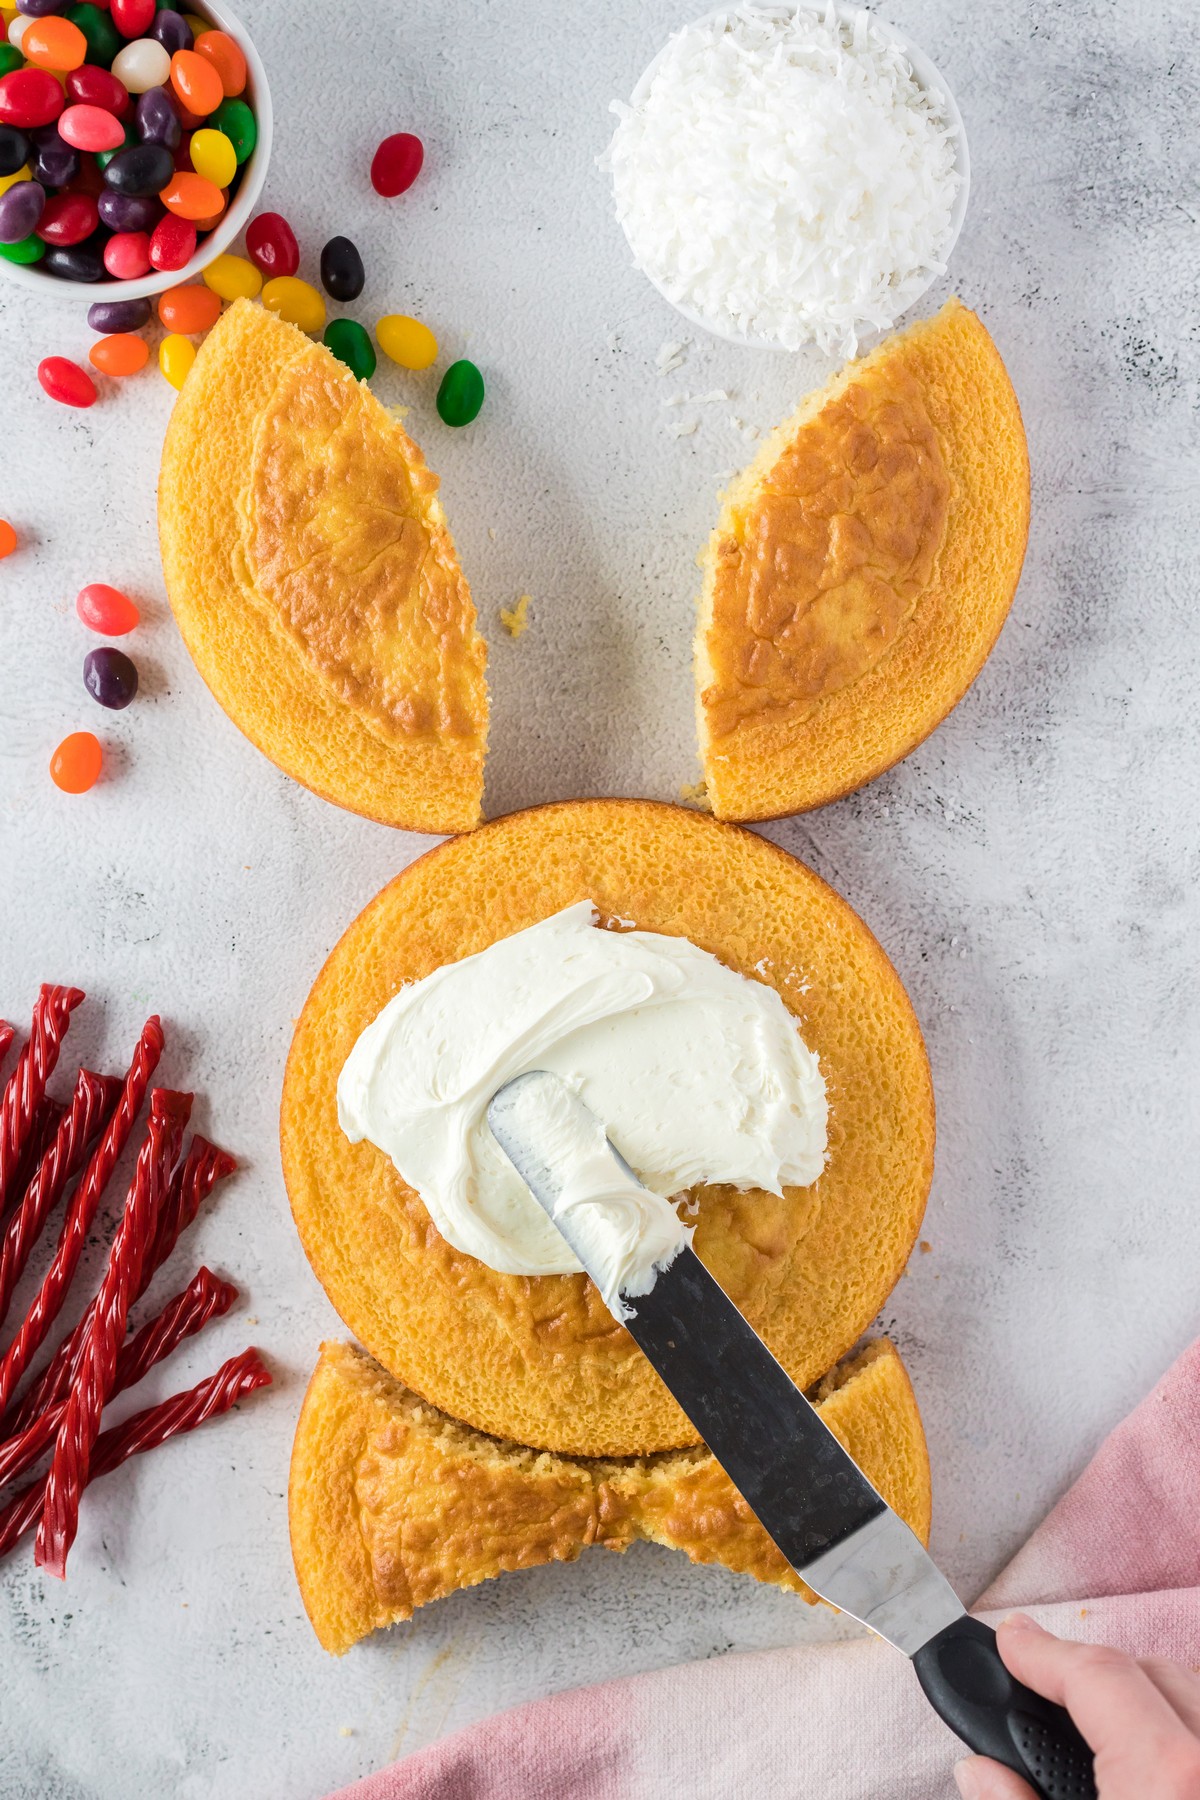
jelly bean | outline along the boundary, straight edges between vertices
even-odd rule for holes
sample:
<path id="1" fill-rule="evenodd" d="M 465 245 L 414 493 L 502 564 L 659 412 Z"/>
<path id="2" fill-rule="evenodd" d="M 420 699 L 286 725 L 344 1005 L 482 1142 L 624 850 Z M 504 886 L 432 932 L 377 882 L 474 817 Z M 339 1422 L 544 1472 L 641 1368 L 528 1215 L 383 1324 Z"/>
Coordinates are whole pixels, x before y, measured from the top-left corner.
<path id="1" fill-rule="evenodd" d="M 181 135 L 179 143 L 174 150 L 174 164 L 176 172 L 186 172 L 191 170 L 191 145 L 193 133 L 189 132 L 183 133 L 181 129 Z"/>
<path id="2" fill-rule="evenodd" d="M 193 50 L 182 50 L 174 53 L 170 60 L 170 80 L 173 88 L 185 106 L 195 113 L 205 117 L 216 109 L 225 97 L 221 77 L 216 68 Z"/>
<path id="3" fill-rule="evenodd" d="M 29 165 L 25 164 L 13 173 L 0 177 L 0 195 L 19 182 L 31 180 L 32 171 Z M 50 185 L 42 182 L 43 186 Z"/>
<path id="4" fill-rule="evenodd" d="M 205 32 L 213 28 L 210 20 L 204 18 L 193 12 L 184 11 L 183 16 L 193 33 L 193 37 L 197 38 Z"/>
<path id="5" fill-rule="evenodd" d="M 107 11 L 86 0 L 81 3 L 70 6 L 64 16 L 79 26 L 88 44 L 88 62 L 108 69 L 122 46 L 122 40 Z"/>
<path id="6" fill-rule="evenodd" d="M 24 59 L 24 52 L 22 46 L 25 33 L 31 25 L 35 25 L 37 21 L 28 17 L 18 16 L 11 19 L 8 23 L 6 37 L 10 46 L 18 51 L 19 55 Z"/>
<path id="7" fill-rule="evenodd" d="M 75 103 L 99 107 L 118 117 L 127 117 L 132 109 L 131 98 L 121 82 L 107 70 L 86 63 L 68 75 L 66 89 L 69 99 Z"/>
<path id="8" fill-rule="evenodd" d="M 44 263 L 45 271 L 57 277 L 75 282 L 93 282 L 105 279 L 105 271 L 100 247 L 94 237 L 74 246 L 51 246 L 47 248 Z"/>
<path id="9" fill-rule="evenodd" d="M 41 261 L 46 255 L 46 245 L 35 233 L 17 243 L 10 245 L 0 241 L 0 258 L 15 264 L 28 265 Z"/>
<path id="10" fill-rule="evenodd" d="M 220 215 L 224 206 L 224 198 L 220 189 L 212 182 L 197 174 L 188 172 L 173 172 L 172 176 L 160 189 L 159 196 L 165 206 L 178 217 L 192 221 L 208 221 Z"/>
<path id="11" fill-rule="evenodd" d="M 17 546 L 17 535 L 11 523 L 4 519 L 0 519 L 0 560 L 13 553 Z"/>
<path id="12" fill-rule="evenodd" d="M 23 66 L 24 60 L 16 47 L 7 43 L 0 43 L 0 76 L 7 74 Z"/>
<path id="13" fill-rule="evenodd" d="M 116 279 L 127 280 L 140 279 L 149 273 L 152 267 L 149 255 L 150 236 L 144 232 L 118 232 L 109 237 L 103 248 L 103 259 L 106 270 Z"/>
<path id="14" fill-rule="evenodd" d="M 62 9 L 63 0 L 15 0 L 17 11 L 28 19 L 39 18 L 59 13 Z"/>
<path id="15" fill-rule="evenodd" d="M 104 175 L 106 185 L 116 192 L 143 197 L 158 193 L 171 178 L 174 172 L 172 153 L 160 144 L 146 143 L 130 145 L 116 152 L 105 168 Z"/>
<path id="16" fill-rule="evenodd" d="M 113 23 L 125 39 L 139 39 L 145 36 L 156 12 L 155 0 L 110 0 L 110 12 Z"/>
<path id="17" fill-rule="evenodd" d="M 40 385 L 50 398 L 62 404 L 78 408 L 88 408 L 95 402 L 97 391 L 91 378 L 75 363 L 64 357 L 52 356 L 43 359 L 39 364 L 37 372 Z"/>
<path id="18" fill-rule="evenodd" d="M 97 205 L 94 197 L 78 192 L 66 192 L 48 196 L 37 231 L 49 245 L 74 245 L 82 242 L 95 231 L 99 222 Z"/>
<path id="19" fill-rule="evenodd" d="M 41 128 L 33 134 L 35 153 L 33 176 L 46 187 L 63 187 L 76 180 L 80 172 L 80 154 L 63 140 L 56 126 L 52 124 Z"/>
<path id="20" fill-rule="evenodd" d="M 446 371 L 438 390 L 436 402 L 439 415 L 447 425 L 462 426 L 472 422 L 477 416 L 484 401 L 484 382 L 479 370 L 470 360 L 462 359 L 452 364 Z"/>
<path id="21" fill-rule="evenodd" d="M 181 269 L 190 261 L 196 250 L 197 234 L 195 226 L 192 222 L 168 213 L 159 222 L 152 233 L 149 252 L 152 265 L 160 271 L 171 272 Z"/>
<path id="22" fill-rule="evenodd" d="M 87 40 L 77 25 L 61 17 L 50 16 L 43 19 L 31 21 L 21 40 L 20 48 L 27 61 L 46 70 L 68 72 L 77 69 L 84 63 L 87 53 Z"/>
<path id="23" fill-rule="evenodd" d="M 69 146 L 84 152 L 98 152 L 119 148 L 125 142 L 125 127 L 112 113 L 94 105 L 74 104 L 66 108 L 57 122 L 58 133 Z"/>
<path id="24" fill-rule="evenodd" d="M 370 168 L 370 179 L 377 193 L 384 197 L 395 197 L 411 187 L 421 170 L 424 154 L 422 141 L 411 133 L 397 133 L 383 140 L 375 151 Z"/>
<path id="25" fill-rule="evenodd" d="M 391 360 L 409 370 L 422 370 L 432 365 L 437 358 L 438 344 L 433 332 L 419 320 L 405 315 L 388 315 L 378 321 L 375 334 L 380 347 Z"/>
<path id="26" fill-rule="evenodd" d="M 248 259 L 226 252 L 215 258 L 203 271 L 203 280 L 221 299 L 230 302 L 238 298 L 254 298 L 260 293 L 263 280 L 261 273 Z"/>
<path id="27" fill-rule="evenodd" d="M 182 139 L 182 127 L 177 109 L 173 102 L 170 88 L 155 87 L 149 89 L 139 97 L 136 108 L 137 128 L 143 141 L 160 143 L 174 152 Z"/>
<path id="28" fill-rule="evenodd" d="M 181 389 L 195 360 L 196 350 L 188 338 L 178 334 L 171 334 L 163 338 L 159 348 L 159 364 L 161 372 L 171 385 L 177 389 Z"/>
<path id="29" fill-rule="evenodd" d="M 139 624 L 140 614 L 135 603 L 122 591 L 106 583 L 90 583 L 81 589 L 76 600 L 77 615 L 89 629 L 107 636 L 122 636 L 133 630 Z"/>
<path id="30" fill-rule="evenodd" d="M 212 230 L 219 223 L 224 207 L 228 201 L 228 190 L 221 190 L 222 211 L 201 219 L 194 221 L 198 234 L 205 234 Z"/>
<path id="31" fill-rule="evenodd" d="M 147 324 L 150 317 L 150 301 L 144 298 L 138 298 L 94 303 L 88 310 L 87 321 L 89 328 L 98 333 L 113 334 L 135 332 Z"/>
<path id="32" fill-rule="evenodd" d="M 170 78 L 171 57 L 162 45 L 150 38 L 139 38 L 128 43 L 113 57 L 112 72 L 132 94 L 139 94 L 152 87 L 161 86 Z"/>
<path id="33" fill-rule="evenodd" d="M 90 696 L 101 705 L 111 710 L 122 710 L 132 702 L 138 690 L 138 672 L 136 666 L 127 654 L 112 646 L 103 646 L 89 652 L 84 661 L 84 684 Z"/>
<path id="34" fill-rule="evenodd" d="M 213 66 L 220 77 L 225 97 L 236 97 L 244 92 L 247 81 L 247 65 L 245 56 L 240 46 L 233 37 L 221 30 L 208 30 L 196 37 L 195 44 L 196 53 Z"/>
<path id="35" fill-rule="evenodd" d="M 232 142 L 219 131 L 205 127 L 192 135 L 190 145 L 191 164 L 195 172 L 210 180 L 219 188 L 226 188 L 233 179 L 237 169 L 236 154 Z"/>
<path id="36" fill-rule="evenodd" d="M 309 283 L 293 276 L 280 276 L 267 281 L 261 292 L 262 303 L 267 309 L 286 321 L 313 335 L 322 331 L 326 318 L 325 303 L 320 293 Z"/>
<path id="37" fill-rule="evenodd" d="M 257 124 L 253 113 L 245 101 L 237 98 L 224 101 L 211 116 L 210 123 L 228 137 L 233 144 L 238 165 L 242 166 L 253 153 L 257 143 Z"/>
<path id="38" fill-rule="evenodd" d="M 63 740 L 54 752 L 50 764 L 51 779 L 59 789 L 70 794 L 79 794 L 88 791 L 100 776 L 103 759 L 102 748 L 97 738 L 90 732 L 83 731 L 73 733 Z"/>
<path id="39" fill-rule="evenodd" d="M 162 217 L 162 207 L 156 196 L 130 196 L 104 189 L 97 198 L 99 217 L 102 223 L 114 232 L 151 232 Z"/>
<path id="40" fill-rule="evenodd" d="M 48 71 L 27 66 L 13 71 L 0 78 L 0 123 L 10 124 L 24 130 L 52 123 L 60 116 L 65 103 L 64 92 L 55 77 Z"/>
<path id="41" fill-rule="evenodd" d="M 299 247 L 291 227 L 281 214 L 270 212 L 258 215 L 246 229 L 246 244 L 248 255 L 266 277 L 294 276 L 299 266 Z"/>
<path id="42" fill-rule="evenodd" d="M 203 282 L 178 286 L 165 291 L 159 296 L 157 309 L 160 320 L 168 331 L 186 335 L 195 335 L 207 331 L 216 322 L 221 310 L 221 297 Z"/>
<path id="43" fill-rule="evenodd" d="M 45 191 L 39 183 L 30 180 L 14 184 L 0 197 L 0 243 L 16 245 L 37 229 L 44 209 L 46 197 Z"/>
<path id="44" fill-rule="evenodd" d="M 183 14 L 170 8 L 158 12 L 147 34 L 163 45 L 170 55 L 181 49 L 192 49 L 194 42 L 193 32 Z"/>
<path id="45" fill-rule="evenodd" d="M 323 335 L 323 342 L 333 355 L 343 362 L 359 380 L 368 380 L 377 367 L 375 352 L 368 334 L 359 322 L 348 319 L 337 319 L 330 322 Z"/>
<path id="46" fill-rule="evenodd" d="M 135 334 L 126 333 L 101 337 L 89 350 L 89 361 L 105 375 L 123 377 L 137 372 L 144 367 L 149 357 L 149 346 L 144 338 Z"/>
<path id="47" fill-rule="evenodd" d="M 12 126 L 0 125 L 0 176 L 10 176 L 23 168 L 32 153 L 31 141 L 24 133 Z"/>
<path id="48" fill-rule="evenodd" d="M 357 298 L 363 290 L 365 274 L 361 256 L 353 242 L 345 236 L 334 236 L 323 248 L 320 260 L 321 282 L 330 296 L 339 301 L 346 302 Z"/>

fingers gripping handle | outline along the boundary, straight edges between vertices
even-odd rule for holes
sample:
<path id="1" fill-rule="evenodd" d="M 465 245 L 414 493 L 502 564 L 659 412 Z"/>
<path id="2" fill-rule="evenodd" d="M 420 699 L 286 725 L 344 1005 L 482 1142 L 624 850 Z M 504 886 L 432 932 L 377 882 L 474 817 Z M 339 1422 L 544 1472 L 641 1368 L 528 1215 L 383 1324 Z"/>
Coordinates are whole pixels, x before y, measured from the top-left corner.
<path id="1" fill-rule="evenodd" d="M 1044 1800 L 1097 1800 L 1093 1754 L 1066 1712 L 1015 1680 L 1002 1661 L 994 1630 L 965 1614 L 926 1643 L 911 1659 L 922 1687 L 933 1708 L 975 1753 L 993 1758 L 1022 1776 Z"/>

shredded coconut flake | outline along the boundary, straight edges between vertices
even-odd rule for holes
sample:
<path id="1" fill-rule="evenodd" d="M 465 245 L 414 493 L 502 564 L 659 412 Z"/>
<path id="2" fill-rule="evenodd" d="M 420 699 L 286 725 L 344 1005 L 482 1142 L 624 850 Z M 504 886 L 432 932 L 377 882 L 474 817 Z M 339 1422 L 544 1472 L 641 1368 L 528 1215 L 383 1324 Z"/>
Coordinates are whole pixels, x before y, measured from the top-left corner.
<path id="1" fill-rule="evenodd" d="M 638 263 L 663 292 L 717 329 L 773 341 L 791 350 L 813 340 L 829 353 L 854 354 L 860 332 L 888 329 L 943 265 L 959 178 L 943 95 L 919 85 L 905 56 L 860 12 L 843 24 L 831 4 L 823 15 L 801 7 L 756 8 L 744 4 L 679 31 L 670 39 L 635 105 L 613 102 L 619 122 L 603 163 L 612 173 L 617 214 Z M 684 346 L 663 345 L 657 367 L 665 373 Z"/>

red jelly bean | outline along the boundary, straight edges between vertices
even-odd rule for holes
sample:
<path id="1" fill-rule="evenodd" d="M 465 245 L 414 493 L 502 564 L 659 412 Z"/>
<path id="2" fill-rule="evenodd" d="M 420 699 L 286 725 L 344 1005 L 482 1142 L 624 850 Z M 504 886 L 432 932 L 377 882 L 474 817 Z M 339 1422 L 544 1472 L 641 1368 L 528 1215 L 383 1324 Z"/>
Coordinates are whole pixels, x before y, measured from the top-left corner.
<path id="1" fill-rule="evenodd" d="M 107 70 L 89 62 L 68 74 L 66 78 L 66 92 L 71 102 L 100 108 L 122 118 L 127 116 L 134 110 L 131 98 L 123 84 Z"/>
<path id="2" fill-rule="evenodd" d="M 140 613 L 135 603 L 120 590 L 106 583 L 90 583 L 80 590 L 75 604 L 79 618 L 89 629 L 106 636 L 122 636 L 133 630 L 139 623 Z"/>
<path id="3" fill-rule="evenodd" d="M 76 794 L 87 792 L 100 776 L 103 758 L 102 748 L 98 739 L 90 732 L 82 731 L 70 734 L 56 749 L 50 763 L 51 778 L 59 789 L 67 793 Z"/>
<path id="4" fill-rule="evenodd" d="M 112 20 L 123 37 L 130 39 L 143 38 L 148 31 L 156 12 L 155 0 L 111 0 L 110 12 Z"/>
<path id="5" fill-rule="evenodd" d="M 269 278 L 295 275 L 299 266 L 300 256 L 298 243 L 290 226 L 284 217 L 277 213 L 262 213 L 251 222 L 246 231 L 246 245 L 249 256 L 264 275 Z"/>
<path id="6" fill-rule="evenodd" d="M 86 104 L 68 106 L 57 122 L 59 135 L 76 150 L 96 153 L 115 149 L 125 143 L 124 127 L 114 114 L 100 107 Z"/>
<path id="7" fill-rule="evenodd" d="M 145 232 L 122 232 L 111 235 L 104 244 L 103 259 L 106 270 L 116 279 L 125 280 L 139 279 L 150 272 L 152 265 L 150 257 L 150 235 Z"/>
<path id="8" fill-rule="evenodd" d="M 197 238 L 196 226 L 193 222 L 169 213 L 160 220 L 150 238 L 149 255 L 153 267 L 164 272 L 173 271 L 183 268 L 195 253 Z"/>
<path id="9" fill-rule="evenodd" d="M 411 133 L 400 133 L 387 137 L 378 147 L 371 162 L 370 179 L 377 193 L 384 197 L 395 197 L 411 187 L 421 170 L 424 153 L 422 141 Z"/>
<path id="10" fill-rule="evenodd" d="M 37 228 L 37 235 L 50 245 L 69 246 L 80 243 L 94 232 L 100 222 L 96 201 L 91 195 L 75 192 L 65 192 L 48 197 Z"/>
<path id="11" fill-rule="evenodd" d="M 78 408 L 90 407 L 97 399 L 97 390 L 90 377 L 75 363 L 64 357 L 53 356 L 43 359 L 38 366 L 38 381 L 49 397 L 62 404 Z"/>
<path id="12" fill-rule="evenodd" d="M 59 118 L 65 104 L 64 92 L 55 76 L 48 71 L 31 66 L 14 70 L 0 78 L 0 123 L 11 125 L 23 130 L 35 129 L 52 123 Z"/>

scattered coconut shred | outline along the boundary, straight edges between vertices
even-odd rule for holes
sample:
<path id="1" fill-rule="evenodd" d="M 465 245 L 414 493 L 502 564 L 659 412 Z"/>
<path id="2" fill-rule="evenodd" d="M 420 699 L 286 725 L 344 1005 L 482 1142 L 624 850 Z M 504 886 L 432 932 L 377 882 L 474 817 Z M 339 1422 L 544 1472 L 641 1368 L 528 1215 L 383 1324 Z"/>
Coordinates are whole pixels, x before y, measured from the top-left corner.
<path id="1" fill-rule="evenodd" d="M 775 342 L 791 351 L 813 340 L 828 353 L 854 355 L 860 332 L 889 329 L 943 263 L 959 181 L 943 95 L 919 85 L 905 56 L 878 31 L 864 11 L 843 25 L 835 12 L 775 6 L 764 12 L 745 4 L 676 32 L 634 95 L 634 104 L 612 103 L 620 121 L 602 164 L 612 172 L 617 213 L 638 264 L 664 294 L 717 329 Z"/>

